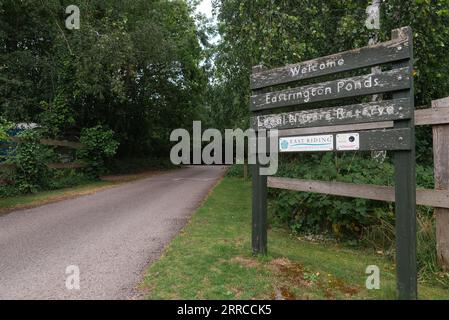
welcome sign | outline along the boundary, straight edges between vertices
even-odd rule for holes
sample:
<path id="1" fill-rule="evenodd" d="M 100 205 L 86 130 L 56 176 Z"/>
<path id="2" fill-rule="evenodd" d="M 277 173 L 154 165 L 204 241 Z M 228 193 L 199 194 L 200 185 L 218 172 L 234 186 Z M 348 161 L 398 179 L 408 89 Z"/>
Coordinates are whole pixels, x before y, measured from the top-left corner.
<path id="1" fill-rule="evenodd" d="M 417 295 L 416 273 L 415 162 L 413 75 L 413 45 L 411 28 L 408 27 L 394 30 L 390 41 L 268 70 L 264 70 L 261 66 L 254 67 L 251 77 L 252 94 L 250 98 L 251 124 L 254 130 L 279 129 L 279 152 L 352 152 L 382 150 L 390 150 L 395 152 L 395 188 L 397 255 L 397 279 L 399 298 L 414 299 Z M 267 249 L 267 177 L 259 175 L 259 165 L 255 164 L 253 171 L 253 228 L 252 241 L 254 253 L 265 253 Z M 369 123 L 374 123 L 382 130 L 349 131 L 331 130 L 335 126 Z M 295 129 L 308 128 L 316 135 L 295 135 Z M 380 73 L 367 73 L 367 68 L 383 65 Z M 372 95 L 387 94 L 384 101 L 372 101 Z M 384 124 L 393 122 L 393 128 L 386 128 Z M 344 76 L 321 77 L 339 74 L 345 72 Z M 273 111 L 281 108 L 283 112 L 277 113 Z"/>
<path id="2" fill-rule="evenodd" d="M 395 95 L 395 92 L 403 92 L 412 90 L 412 65 L 402 64 L 379 73 L 374 73 L 322 82 L 313 80 L 318 77 L 382 64 L 388 64 L 409 59 L 412 55 L 412 46 L 409 36 L 401 31 L 398 37 L 390 41 L 321 58 L 294 65 L 252 73 L 251 82 L 254 93 L 251 97 L 250 108 L 254 115 L 251 119 L 252 126 L 255 130 L 268 129 L 286 129 L 355 124 L 373 122 L 407 120 L 413 119 L 413 99 L 408 95 Z M 412 136 L 411 128 L 401 127 L 401 128 L 378 131 L 365 131 L 360 133 L 360 139 L 357 147 L 347 148 L 340 146 L 337 151 L 411 150 Z M 356 98 L 390 92 L 394 98 L 379 102 L 366 102 L 314 109 L 305 109 L 309 103 L 324 103 L 349 98 Z M 281 152 L 333 151 L 329 146 L 297 143 L 287 148 L 279 147 Z M 277 91 L 272 89 L 262 93 L 255 89 L 274 88 L 278 85 L 298 81 L 312 80 L 314 83 Z M 272 114 L 258 114 L 273 109 L 295 107 L 295 111 Z M 286 138 L 278 142 L 286 144 Z"/>

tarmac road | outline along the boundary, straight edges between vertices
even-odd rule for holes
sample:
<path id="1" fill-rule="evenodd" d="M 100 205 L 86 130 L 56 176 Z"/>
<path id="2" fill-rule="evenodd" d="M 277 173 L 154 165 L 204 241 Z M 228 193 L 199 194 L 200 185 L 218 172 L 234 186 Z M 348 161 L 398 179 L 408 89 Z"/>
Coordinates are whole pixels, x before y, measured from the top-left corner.
<path id="1" fill-rule="evenodd" d="M 130 299 L 139 298 L 139 292 L 135 287 L 142 279 L 145 268 L 153 261 L 159 257 L 165 247 L 186 223 L 191 215 L 223 174 L 225 167 L 209 166 L 192 166 L 148 178 L 128 183 L 92 194 L 58 202 L 31 209 L 16 211 L 0 216 L 0 299 Z M 77 269 L 65 269 L 69 266 L 76 266 L 79 270 L 80 288 L 69 290 L 66 286 L 67 278 L 72 279 Z"/>

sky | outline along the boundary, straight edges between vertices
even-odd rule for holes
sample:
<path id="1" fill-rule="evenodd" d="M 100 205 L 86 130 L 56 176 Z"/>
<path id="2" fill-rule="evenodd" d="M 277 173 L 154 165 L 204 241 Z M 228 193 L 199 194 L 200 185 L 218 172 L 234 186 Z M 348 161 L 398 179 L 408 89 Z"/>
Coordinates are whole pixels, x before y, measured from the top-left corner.
<path id="1" fill-rule="evenodd" d="M 209 18 L 213 17 L 212 16 L 212 0 L 202 0 L 200 4 L 197 9 L 200 12 L 204 14 Z"/>
<path id="2" fill-rule="evenodd" d="M 212 11 L 212 0 L 202 0 L 198 6 L 197 8 L 197 12 L 203 13 L 208 18 L 213 18 Z M 212 44 L 216 44 L 219 40 L 220 39 L 219 35 L 216 35 L 210 39 L 209 40 Z M 216 19 L 213 19 L 213 23 L 216 24 Z"/>

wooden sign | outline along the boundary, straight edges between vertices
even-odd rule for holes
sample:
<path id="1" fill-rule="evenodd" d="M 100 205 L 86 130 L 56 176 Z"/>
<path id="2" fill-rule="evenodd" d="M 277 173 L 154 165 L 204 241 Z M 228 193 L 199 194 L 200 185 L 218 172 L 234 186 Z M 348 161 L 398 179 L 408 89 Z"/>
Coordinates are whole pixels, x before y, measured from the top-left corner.
<path id="1" fill-rule="evenodd" d="M 411 54 L 411 48 L 409 38 L 407 34 L 403 34 L 400 38 L 390 41 L 362 48 L 331 55 L 283 67 L 257 73 L 251 75 L 251 88 L 253 90 L 280 84 L 317 77 L 350 70 L 378 65 L 410 58 Z"/>
<path id="2" fill-rule="evenodd" d="M 402 299 L 417 299 L 416 244 L 416 207 L 414 108 L 413 81 L 413 45 L 411 28 L 393 29 L 391 41 L 293 64 L 265 71 L 261 66 L 254 67 L 251 77 L 252 94 L 250 98 L 251 125 L 255 130 L 268 129 L 279 129 L 279 152 L 307 152 L 326 151 L 345 152 L 383 150 L 394 150 L 395 171 L 396 219 L 396 261 L 398 297 Z M 252 241 L 253 253 L 267 253 L 267 178 L 259 173 L 260 164 L 253 165 L 253 206 Z M 325 128 L 342 125 L 358 125 L 371 122 L 381 128 L 393 121 L 393 128 L 380 130 L 333 133 L 325 132 Z M 390 100 L 345 105 L 341 102 L 334 103 L 341 99 L 367 96 L 367 101 L 371 100 L 370 95 L 388 93 Z M 386 64 L 382 72 L 359 75 L 367 72 L 360 70 L 355 77 L 344 76 L 328 78 L 320 81 L 316 78 Z M 316 135 L 302 135 L 288 136 L 289 129 L 307 128 Z M 277 114 L 269 112 L 280 108 L 290 109 Z M 310 110 L 310 103 L 321 107 Z M 300 80 L 302 84 L 294 84 Z M 324 105 L 332 101 L 332 105 Z"/>
<path id="3" fill-rule="evenodd" d="M 308 152 L 331 151 L 365 151 L 388 150 L 411 150 L 411 132 L 409 128 L 401 129 L 363 131 L 324 135 L 299 136 L 281 137 L 279 140 L 279 152 Z"/>
<path id="4" fill-rule="evenodd" d="M 359 123 L 377 122 L 404 119 L 410 119 L 412 113 L 410 100 L 407 97 L 402 99 L 388 100 L 380 102 L 374 102 L 326 108 L 299 111 L 276 114 L 264 115 L 259 115 L 251 118 L 252 128 L 256 130 L 265 129 L 285 129 L 326 126 Z"/>
<path id="5" fill-rule="evenodd" d="M 251 111 L 257 111 L 297 105 L 301 105 L 316 102 L 321 102 L 330 100 L 391 92 L 410 88 L 410 78 L 411 70 L 407 67 L 384 72 L 377 74 L 371 74 L 309 85 L 280 91 L 254 95 L 251 98 Z"/>

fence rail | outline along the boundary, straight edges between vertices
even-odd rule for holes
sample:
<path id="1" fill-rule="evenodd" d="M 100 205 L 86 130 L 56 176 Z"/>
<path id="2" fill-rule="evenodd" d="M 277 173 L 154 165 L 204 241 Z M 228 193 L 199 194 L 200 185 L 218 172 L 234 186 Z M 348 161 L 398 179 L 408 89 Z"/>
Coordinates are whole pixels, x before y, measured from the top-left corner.
<path id="1" fill-rule="evenodd" d="M 359 198 L 390 202 L 395 202 L 395 191 L 394 187 L 365 184 L 348 183 L 332 181 L 322 181 L 295 179 L 275 177 L 268 177 L 268 187 L 282 189 L 316 193 L 322 193 L 332 195 Z M 420 205 L 444 208 L 449 208 L 449 190 L 417 189 L 416 200 L 416 204 Z"/>
<path id="2" fill-rule="evenodd" d="M 63 140 L 45 139 L 41 139 L 39 142 L 44 145 L 46 145 L 64 147 L 75 149 L 81 149 L 85 147 L 84 144 L 77 142 Z M 23 140 L 19 137 L 10 137 L 9 140 L 13 142 L 20 142 Z"/>
<path id="3" fill-rule="evenodd" d="M 82 168 L 88 166 L 88 164 L 84 162 L 78 161 L 77 162 L 59 163 L 53 163 L 46 165 L 50 168 L 54 169 L 73 168 L 73 169 L 78 168 Z"/>
<path id="4" fill-rule="evenodd" d="M 44 145 L 54 146 L 75 149 L 81 149 L 85 147 L 85 145 L 81 143 L 72 141 L 65 140 L 45 139 L 41 139 L 39 142 Z M 58 163 L 51 163 L 46 166 L 53 169 L 72 168 L 82 168 L 87 166 L 87 163 L 80 161 L 74 161 L 76 162 Z M 14 164 L 0 163 L 0 169 L 14 170 L 16 167 Z M 12 142 L 20 143 L 23 140 L 19 137 L 11 137 L 8 139 Z M 0 184 L 3 182 L 0 180 Z"/>

